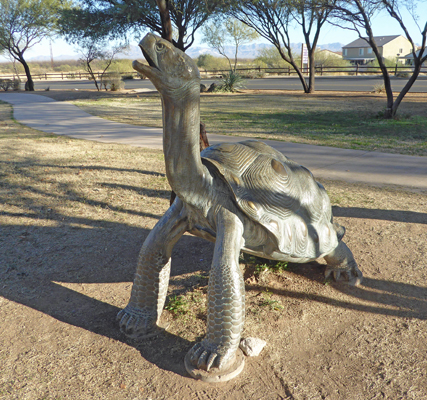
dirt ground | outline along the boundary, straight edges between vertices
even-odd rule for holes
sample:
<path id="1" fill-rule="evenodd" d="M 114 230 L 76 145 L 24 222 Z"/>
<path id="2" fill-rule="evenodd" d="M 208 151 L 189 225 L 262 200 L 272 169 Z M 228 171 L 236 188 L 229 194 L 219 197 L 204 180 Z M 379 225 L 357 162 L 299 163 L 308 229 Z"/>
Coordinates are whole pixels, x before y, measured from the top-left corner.
<path id="1" fill-rule="evenodd" d="M 212 244 L 186 234 L 174 248 L 169 295 L 181 296 L 181 304 L 164 311 L 164 318 L 171 322 L 167 332 L 153 339 L 137 342 L 128 339 L 120 333 L 114 316 L 128 303 L 139 248 L 150 230 L 168 207 L 169 188 L 164 174 L 163 155 L 158 151 L 76 140 L 44 134 L 19 125 L 12 120 L 10 107 L 0 103 L 0 367 L 0 400 L 101 399 L 177 399 L 193 400 L 240 399 L 339 399 L 352 400 L 383 399 L 427 399 L 427 192 L 414 193 L 399 187 L 375 187 L 322 180 L 333 202 L 335 219 L 347 228 L 345 239 L 366 278 L 359 288 L 323 280 L 324 262 L 289 266 L 286 271 L 270 272 L 251 262 L 241 264 L 246 282 L 246 322 L 243 337 L 255 336 L 266 340 L 268 344 L 259 357 L 247 358 L 244 372 L 229 383 L 207 384 L 191 379 L 184 368 L 184 356 L 193 343 L 203 337 L 206 319 L 205 306 L 207 279 L 213 248 Z"/>

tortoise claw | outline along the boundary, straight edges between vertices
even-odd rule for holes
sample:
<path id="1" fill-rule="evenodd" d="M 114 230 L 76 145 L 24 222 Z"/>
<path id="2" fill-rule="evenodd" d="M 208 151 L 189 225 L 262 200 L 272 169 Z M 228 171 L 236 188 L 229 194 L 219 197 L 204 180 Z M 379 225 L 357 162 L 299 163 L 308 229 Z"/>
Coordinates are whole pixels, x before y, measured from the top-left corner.
<path id="1" fill-rule="evenodd" d="M 116 318 L 119 322 L 120 329 L 127 337 L 134 339 L 145 339 L 157 335 L 168 326 L 157 326 L 154 316 L 149 313 L 129 305 L 118 313 Z"/>
<path id="2" fill-rule="evenodd" d="M 342 276 L 346 282 L 351 285 L 356 286 L 360 285 L 363 279 L 363 275 L 361 271 L 356 266 L 345 270 L 335 268 L 327 266 L 324 275 L 327 280 L 332 274 L 334 281 L 338 282 Z"/>

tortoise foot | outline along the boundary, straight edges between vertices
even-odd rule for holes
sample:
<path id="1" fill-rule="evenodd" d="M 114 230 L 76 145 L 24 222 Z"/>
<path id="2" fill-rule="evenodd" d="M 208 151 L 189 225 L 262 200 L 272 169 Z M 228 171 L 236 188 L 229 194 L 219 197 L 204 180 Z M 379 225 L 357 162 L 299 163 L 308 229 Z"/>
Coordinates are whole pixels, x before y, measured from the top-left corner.
<path id="1" fill-rule="evenodd" d="M 160 324 L 156 324 L 155 317 L 151 313 L 128 305 L 128 306 L 119 312 L 116 319 L 119 321 L 120 330 L 128 337 L 132 339 L 145 339 L 156 336 L 163 332 L 168 327 L 169 323 Z"/>
<path id="2" fill-rule="evenodd" d="M 355 264 L 352 268 L 344 269 L 333 267 L 327 266 L 325 272 L 325 279 L 329 278 L 332 274 L 334 281 L 339 281 L 342 276 L 349 285 L 356 286 L 360 285 L 363 279 L 363 274 Z"/>
<path id="3" fill-rule="evenodd" d="M 225 367 L 220 368 L 216 367 L 205 369 L 201 366 L 195 365 L 193 361 L 195 356 L 192 348 L 187 354 L 184 361 L 186 370 L 193 378 L 201 380 L 205 382 L 213 383 L 226 382 L 236 377 L 243 371 L 245 363 L 245 358 L 242 351 L 238 348 L 231 360 L 226 363 Z M 201 357 L 206 350 L 199 356 Z M 209 358 L 211 356 L 204 356 Z"/>

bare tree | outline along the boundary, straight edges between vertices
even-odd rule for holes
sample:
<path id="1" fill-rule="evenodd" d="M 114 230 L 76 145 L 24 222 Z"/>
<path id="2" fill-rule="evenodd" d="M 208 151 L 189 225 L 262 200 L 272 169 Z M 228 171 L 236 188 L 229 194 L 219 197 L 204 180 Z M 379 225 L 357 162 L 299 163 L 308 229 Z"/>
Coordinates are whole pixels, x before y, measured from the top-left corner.
<path id="1" fill-rule="evenodd" d="M 81 56 L 79 60 L 85 71 L 88 72 L 98 91 L 100 91 L 105 74 L 112 63 L 114 58 L 119 52 L 123 51 L 126 46 L 124 45 L 115 46 L 108 50 L 105 42 L 89 40 L 83 40 L 79 42 L 80 54 Z M 103 62 L 101 74 L 98 74 L 99 78 L 99 83 L 96 74 L 93 69 L 91 64 L 96 60 Z"/>
<path id="2" fill-rule="evenodd" d="M 336 0 L 267 0 L 263 1 L 255 0 L 236 1 L 231 7 L 229 13 L 233 16 L 257 31 L 259 35 L 266 39 L 276 47 L 283 60 L 292 65 L 296 72 L 306 93 L 314 93 L 315 71 L 314 54 L 322 27 L 328 18 L 332 9 L 331 5 L 335 4 Z M 302 28 L 309 55 L 309 62 L 310 66 L 308 84 L 304 77 L 300 67 L 292 50 L 290 34 L 291 25 L 295 20 Z"/>
<path id="3" fill-rule="evenodd" d="M 313 93 L 315 90 L 315 54 L 321 29 L 328 19 L 337 0 L 294 0 L 293 2 L 294 8 L 292 12 L 293 18 L 300 26 L 303 32 L 304 38 L 308 53 L 309 69 L 309 81 L 307 93 Z"/>
<path id="4" fill-rule="evenodd" d="M 148 29 L 160 35 L 165 39 L 170 41 L 178 48 L 183 51 L 187 50 L 194 42 L 195 34 L 210 17 L 221 10 L 226 0 L 116 0 L 80 0 L 79 5 L 63 13 L 61 20 L 61 33 L 71 41 L 74 41 L 73 37 L 101 37 L 113 39 L 123 38 L 129 33 Z M 176 34 L 172 36 L 172 25 Z"/>
<path id="5" fill-rule="evenodd" d="M 421 46 L 417 51 L 417 47 L 404 22 L 398 1 L 394 0 L 381 0 L 390 16 L 398 22 L 405 34 L 407 39 L 410 41 L 412 49 L 413 63 L 414 67 L 413 72 L 408 81 L 391 106 L 391 116 L 395 115 L 400 104 L 404 97 L 408 92 L 418 77 L 420 73 L 422 65 L 427 59 L 427 50 L 426 46 L 427 32 L 427 16 L 424 16 L 423 26 L 419 26 L 419 18 L 416 12 L 416 0 L 411 0 L 403 2 L 409 12 L 412 15 L 413 21 L 417 26 L 421 34 Z"/>
<path id="6" fill-rule="evenodd" d="M 211 22 L 203 27 L 203 41 L 207 43 L 211 47 L 219 52 L 222 56 L 226 58 L 232 71 L 236 71 L 239 47 L 244 44 L 256 39 L 259 35 L 255 30 L 238 20 L 233 18 L 228 18 L 223 23 L 218 19 Z M 227 54 L 226 49 L 226 44 L 230 44 L 234 45 L 234 63 L 233 65 Z"/>
<path id="7" fill-rule="evenodd" d="M 232 7 L 229 13 L 236 18 L 250 27 L 256 30 L 260 36 L 266 39 L 276 47 L 282 59 L 292 65 L 296 72 L 303 86 L 305 92 L 308 92 L 308 86 L 300 68 L 295 60 L 291 46 L 291 42 L 289 34 L 290 30 L 290 24 L 292 20 L 292 9 L 289 1 L 277 0 L 273 0 L 259 1 L 253 0 L 251 1 L 245 1 L 237 2 Z"/>
<path id="8" fill-rule="evenodd" d="M 43 39 L 55 33 L 60 10 L 68 5 L 68 1 L 52 0 L 0 0 L 0 49 L 9 53 L 12 58 L 22 64 L 27 77 L 26 89 L 30 91 L 34 91 L 34 84 L 28 64 L 23 56 L 25 52 Z"/>
<path id="9" fill-rule="evenodd" d="M 419 17 L 416 12 L 418 0 L 342 0 L 334 9 L 334 15 L 340 22 L 333 22 L 333 24 L 355 31 L 361 39 L 365 40 L 371 47 L 376 57 L 383 77 L 385 90 L 387 97 L 387 104 L 384 116 L 389 119 L 394 117 L 401 102 L 416 80 L 420 73 L 422 64 L 427 60 L 426 40 L 427 32 L 427 16 L 422 16 L 426 21 L 420 26 L 419 21 Z M 393 18 L 399 23 L 408 40 L 410 41 L 412 48 L 412 54 L 414 62 L 413 72 L 405 86 L 395 100 L 391 84 L 391 80 L 384 60 L 375 40 L 372 19 L 380 10 L 386 11 Z M 412 17 L 412 22 L 419 28 L 421 35 L 421 47 L 418 51 L 416 45 L 407 28 L 407 22 L 404 22 L 401 11 L 402 8 L 406 8 Z M 343 27 L 342 22 L 346 23 Z"/>

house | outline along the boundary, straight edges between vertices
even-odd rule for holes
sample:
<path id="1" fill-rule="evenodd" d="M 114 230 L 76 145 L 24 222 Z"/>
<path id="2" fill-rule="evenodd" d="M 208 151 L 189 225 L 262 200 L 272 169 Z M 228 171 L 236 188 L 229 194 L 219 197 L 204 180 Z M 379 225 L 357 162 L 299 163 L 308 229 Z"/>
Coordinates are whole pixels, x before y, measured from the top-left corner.
<path id="1" fill-rule="evenodd" d="M 317 50 L 315 53 L 315 65 L 318 66 L 323 66 L 325 67 L 334 66 L 342 60 L 342 56 L 341 53 L 339 53 L 326 49 L 322 49 L 324 50 Z"/>
<path id="2" fill-rule="evenodd" d="M 341 59 L 342 57 L 342 53 L 340 52 L 336 52 L 326 49 L 322 49 L 324 50 L 319 50 L 315 53 L 318 55 L 323 58 L 337 58 Z"/>
<path id="3" fill-rule="evenodd" d="M 403 63 L 403 61 L 397 58 L 409 53 L 412 47 L 409 41 L 403 35 L 395 35 L 391 36 L 383 36 L 373 37 L 381 55 L 385 59 L 397 59 Z M 365 39 L 360 38 L 352 42 L 342 48 L 343 52 L 343 59 L 349 61 L 354 64 L 367 64 L 375 60 L 376 58 L 372 48 Z"/>
<path id="4" fill-rule="evenodd" d="M 412 52 L 412 51 L 408 54 L 404 56 L 400 57 L 399 56 L 399 61 L 405 64 L 406 65 L 414 65 L 414 58 Z M 416 56 L 418 59 L 421 49 L 421 48 L 416 51 Z M 427 55 L 427 48 L 425 48 L 422 54 L 423 56 Z M 427 65 L 427 61 L 426 60 L 423 64 L 423 66 Z"/>

